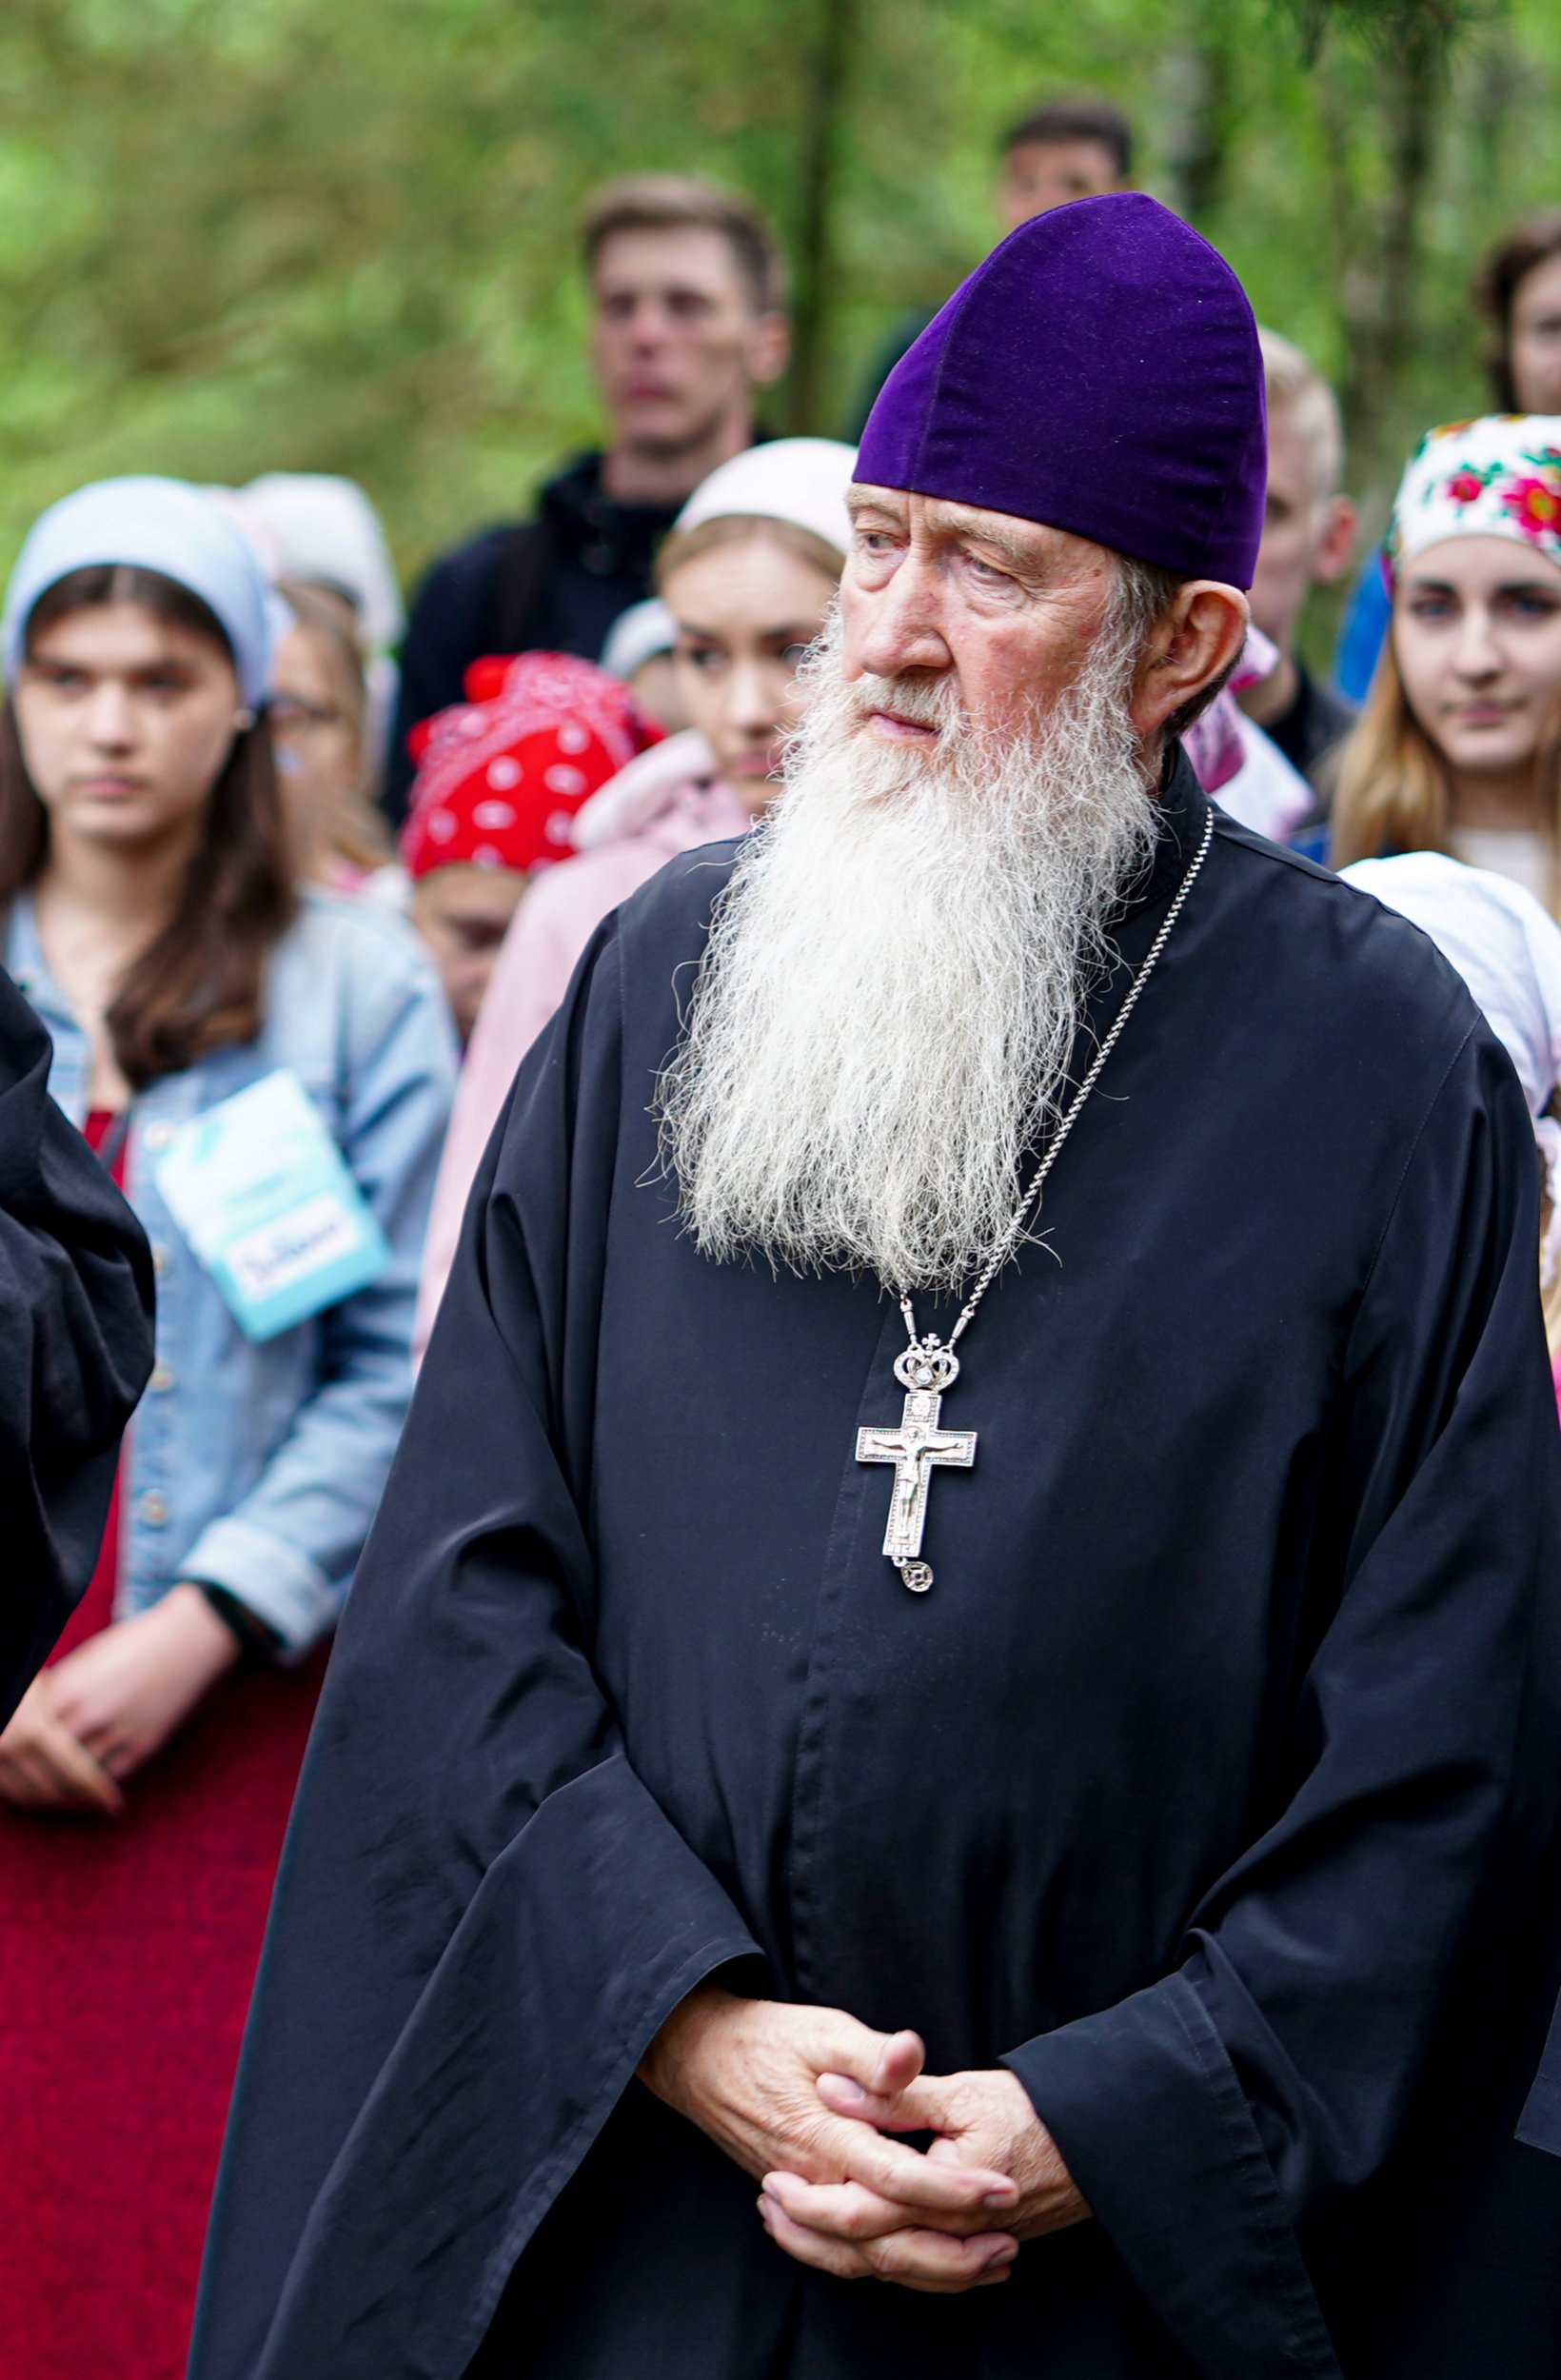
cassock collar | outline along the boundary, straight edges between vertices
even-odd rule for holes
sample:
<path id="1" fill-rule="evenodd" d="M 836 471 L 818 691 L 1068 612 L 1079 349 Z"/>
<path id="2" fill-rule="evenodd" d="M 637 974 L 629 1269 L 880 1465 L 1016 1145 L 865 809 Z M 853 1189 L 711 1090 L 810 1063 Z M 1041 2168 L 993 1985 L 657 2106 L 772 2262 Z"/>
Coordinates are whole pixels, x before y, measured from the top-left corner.
<path id="1" fill-rule="evenodd" d="M 1159 798 L 1161 828 L 1152 865 L 1118 916 L 1112 936 L 1124 957 L 1136 964 L 1156 929 L 1200 843 L 1211 804 L 1179 741 L 1173 744 L 1167 755 Z"/>
<path id="2" fill-rule="evenodd" d="M 1141 963 L 1199 847 L 1211 804 L 1178 740 L 1167 755 L 1159 796 L 1160 830 L 1151 866 L 1116 917 L 1109 933 L 1115 957 L 1089 995 L 1064 1080 L 1076 1083 L 1083 1078 L 1126 993 L 1132 976 Z"/>
<path id="3" fill-rule="evenodd" d="M 1204 822 L 1212 806 L 1180 743 L 1174 743 L 1168 755 L 1159 798 L 1162 829 L 1155 849 L 1155 864 L 1120 916 L 1123 931 L 1143 917 L 1154 917 L 1157 927 L 1204 837 Z"/>

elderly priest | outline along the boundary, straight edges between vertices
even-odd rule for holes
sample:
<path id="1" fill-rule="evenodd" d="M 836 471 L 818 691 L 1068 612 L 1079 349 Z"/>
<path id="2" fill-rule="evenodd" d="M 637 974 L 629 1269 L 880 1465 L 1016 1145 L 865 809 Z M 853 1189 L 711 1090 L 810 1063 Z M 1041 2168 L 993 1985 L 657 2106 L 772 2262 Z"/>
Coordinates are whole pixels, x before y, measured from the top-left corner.
<path id="1" fill-rule="evenodd" d="M 220 2183 L 192 2370 L 221 2380 L 1322 2380 L 1552 2373 L 1555 2161 L 1512 2138 L 1552 2000 L 1546 1882 L 1558 1789 L 1560 1457 L 1537 1304 L 1534 1142 L 1514 1072 L 1454 975 L 1410 924 L 1211 809 L 1176 740 L 1238 654 L 1265 492 L 1261 357 L 1241 288 L 1200 238 L 1142 196 L 1079 202 L 1021 228 L 966 283 L 894 372 L 864 436 L 839 623 L 816 651 L 782 801 L 744 843 L 678 860 L 603 927 L 520 1078 L 482 1174 L 405 1438 L 342 1633 L 299 1798 Z"/>

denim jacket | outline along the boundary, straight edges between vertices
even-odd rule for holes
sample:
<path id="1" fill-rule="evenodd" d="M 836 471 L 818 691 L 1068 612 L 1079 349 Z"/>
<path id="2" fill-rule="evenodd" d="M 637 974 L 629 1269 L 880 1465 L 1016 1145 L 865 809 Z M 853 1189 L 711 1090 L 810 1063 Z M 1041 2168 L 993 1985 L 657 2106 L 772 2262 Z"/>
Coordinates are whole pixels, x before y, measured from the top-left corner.
<path id="1" fill-rule="evenodd" d="M 180 1579 L 226 1588 L 277 1633 L 287 1657 L 298 1657 L 330 1630 L 345 1597 L 397 1443 L 411 1387 L 409 1349 L 423 1238 L 455 1079 L 455 1043 L 439 983 L 401 924 L 350 902 L 310 893 L 270 962 L 263 1029 L 254 1042 L 224 1049 L 140 1093 L 132 1103 L 126 1147 L 125 1190 L 151 1242 L 157 1278 L 156 1367 L 127 1441 L 121 1479 L 119 1616 L 145 1610 Z M 274 1070 L 290 1068 L 308 1091 L 391 1247 L 390 1262 L 368 1286 L 263 1344 L 249 1342 L 171 1219 L 153 1178 L 159 1154 L 185 1121 Z M 49 1088 L 78 1125 L 88 1100 L 88 1042 L 44 961 L 29 900 L 11 909 L 5 962 L 49 1030 L 55 1048 Z"/>

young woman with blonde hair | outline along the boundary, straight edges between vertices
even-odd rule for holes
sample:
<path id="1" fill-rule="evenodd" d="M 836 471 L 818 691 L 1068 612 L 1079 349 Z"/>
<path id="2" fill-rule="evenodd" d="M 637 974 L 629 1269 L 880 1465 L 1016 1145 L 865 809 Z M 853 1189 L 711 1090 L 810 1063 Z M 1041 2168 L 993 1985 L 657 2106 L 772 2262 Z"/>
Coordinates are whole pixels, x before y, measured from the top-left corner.
<path id="1" fill-rule="evenodd" d="M 1395 502 L 1388 549 L 1393 593 L 1392 625 L 1362 716 L 1344 749 L 1331 855 L 1334 865 L 1390 853 L 1435 849 L 1522 883 L 1555 916 L 1561 909 L 1561 416 L 1493 416 L 1433 430 L 1411 459 Z"/>

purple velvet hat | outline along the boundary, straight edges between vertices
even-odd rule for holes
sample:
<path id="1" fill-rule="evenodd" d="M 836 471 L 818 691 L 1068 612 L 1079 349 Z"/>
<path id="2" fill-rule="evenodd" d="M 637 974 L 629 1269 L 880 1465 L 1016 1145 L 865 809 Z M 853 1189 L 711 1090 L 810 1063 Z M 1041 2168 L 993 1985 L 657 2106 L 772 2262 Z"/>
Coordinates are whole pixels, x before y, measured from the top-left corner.
<path id="1" fill-rule="evenodd" d="M 1250 586 L 1263 518 L 1267 462 L 1262 363 L 1252 307 L 1224 259 L 1175 214 L 1143 194 L 1118 194 L 1070 202 L 1020 226 L 972 273 L 897 366 L 877 401 L 860 446 L 857 482 L 907 490 L 1044 523 L 1186 576 Z"/>

